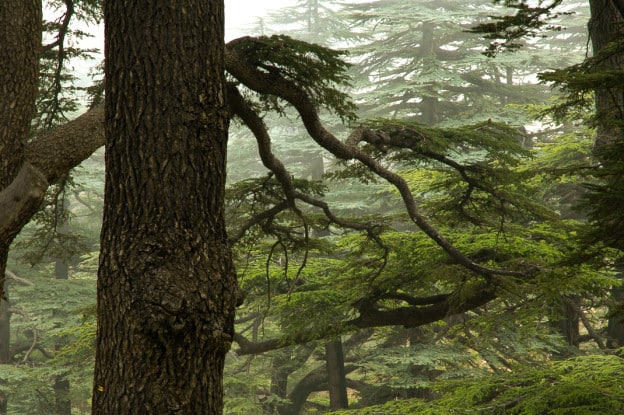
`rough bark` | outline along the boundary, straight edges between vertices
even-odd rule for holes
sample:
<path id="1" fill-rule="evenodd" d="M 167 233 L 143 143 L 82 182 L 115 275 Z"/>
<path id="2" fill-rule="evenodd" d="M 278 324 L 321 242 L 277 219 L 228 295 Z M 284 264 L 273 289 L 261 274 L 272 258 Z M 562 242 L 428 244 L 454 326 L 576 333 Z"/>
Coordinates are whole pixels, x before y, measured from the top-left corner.
<path id="1" fill-rule="evenodd" d="M 183 0 L 173 5 L 153 0 L 141 2 L 105 2 L 106 150 L 105 201 L 98 280 L 98 326 L 93 404 L 93 414 L 222 414 L 222 380 L 224 359 L 232 340 L 236 283 L 224 226 L 225 151 L 229 116 L 225 102 L 223 56 L 223 1 Z"/>
<path id="2" fill-rule="evenodd" d="M 38 64 L 41 48 L 42 9 L 40 0 L 7 0 L 0 2 L 0 191 L 4 191 L 18 174 L 24 161 L 24 148 L 30 128 L 30 123 L 35 110 L 35 102 L 38 84 Z M 7 301 L 3 293 L 8 254 L 10 245 L 21 228 L 5 227 L 5 210 L 8 206 L 0 201 L 0 267 L 0 331 L 3 337 L 0 346 L 0 363 L 8 363 L 9 332 L 10 316 Z M 7 414 L 7 396 L 0 392 L 0 414 Z M 9 192 L 11 197 L 16 198 L 14 186 Z M 1 192 L 0 198 L 5 195 Z"/>
<path id="3" fill-rule="evenodd" d="M 17 175 L 24 161 L 24 148 L 30 127 L 30 122 L 34 113 L 38 83 L 38 62 L 41 50 L 42 9 L 40 0 L 7 0 L 0 3 L 0 190 L 4 190 Z M 6 229 L 4 223 L 0 223 L 0 277 L 4 279 L 9 246 L 19 230 L 14 228 Z M 2 212 L 7 205 L 1 205 Z"/>
<path id="4" fill-rule="evenodd" d="M 17 175 L 10 183 L 0 194 L 0 240 L 11 242 L 13 238 L 30 218 L 29 213 L 38 208 L 48 186 L 48 183 L 40 172 L 29 163 L 25 163 Z"/>
<path id="5" fill-rule="evenodd" d="M 595 98 L 596 114 L 598 122 L 594 150 L 594 154 L 605 166 L 612 166 L 622 162 L 624 155 L 621 151 L 614 151 L 610 149 L 615 145 L 621 145 L 624 139 L 624 131 L 622 125 L 624 118 L 624 97 L 621 92 L 606 88 L 594 90 Z M 588 24 L 588 30 L 595 56 L 611 42 L 621 39 L 624 35 L 624 3 L 620 0 L 590 0 L 590 6 L 591 18 Z M 617 305 L 612 312 L 608 321 L 607 336 L 607 346 L 612 347 L 620 347 L 624 342 L 624 315 L 621 311 L 624 295 L 621 287 L 612 287 L 612 298 Z M 624 66 L 624 54 L 614 54 L 604 60 L 597 70 L 622 70 Z M 616 248 L 622 249 L 622 245 L 618 240 L 617 233 L 619 232 L 617 223 L 612 227 L 608 224 L 603 228 L 609 233 L 616 233 L 615 239 L 612 235 L 605 235 L 608 243 L 614 244 Z M 622 178 L 614 177 L 616 182 Z"/>
<path id="6" fill-rule="evenodd" d="M 103 106 L 99 106 L 69 122 L 45 133 L 25 145 L 24 150 L 24 161 L 18 173 L 0 193 L 0 241 L 7 251 L 12 236 L 17 235 L 38 209 L 41 201 L 49 184 L 54 182 L 93 153 L 98 148 L 104 145 L 103 117 L 104 113 Z"/>
<path id="7" fill-rule="evenodd" d="M 624 289 L 621 287 L 613 287 L 611 291 L 611 299 L 615 305 L 612 312 L 609 316 L 607 330 L 607 347 L 614 349 L 624 346 L 624 313 L 621 312 L 621 308 L 624 303 Z"/>
<path id="8" fill-rule="evenodd" d="M 610 0 L 590 0 L 590 7 L 591 16 L 588 26 L 588 30 L 594 54 L 597 54 L 611 42 L 621 39 L 624 34 L 624 17 L 621 2 Z M 610 145 L 623 139 L 622 126 L 609 121 L 609 119 L 624 119 L 624 98 L 621 93 L 615 92 L 608 88 L 595 90 L 595 101 L 597 116 L 599 121 L 595 143 L 595 153 L 600 159 L 603 153 L 608 152 Z M 615 70 L 624 68 L 624 55 L 614 54 L 602 62 L 598 70 Z M 607 158 L 613 158 L 612 154 Z M 600 160 L 604 162 L 612 160 Z"/>
<path id="9" fill-rule="evenodd" d="M 6 187 L 17 173 L 23 161 L 23 150 L 30 127 L 30 122 L 34 114 L 37 90 L 38 72 L 38 62 L 41 50 L 41 27 L 42 12 L 40 0 L 7 0 L 0 3 L 0 189 Z"/>
<path id="10" fill-rule="evenodd" d="M 63 176 L 71 169 L 87 158 L 96 150 L 104 145 L 104 105 L 99 105 L 67 123 L 47 131 L 35 140 L 26 144 L 25 155 L 27 161 L 44 175 L 46 180 L 50 183 L 56 182 L 59 178 Z"/>

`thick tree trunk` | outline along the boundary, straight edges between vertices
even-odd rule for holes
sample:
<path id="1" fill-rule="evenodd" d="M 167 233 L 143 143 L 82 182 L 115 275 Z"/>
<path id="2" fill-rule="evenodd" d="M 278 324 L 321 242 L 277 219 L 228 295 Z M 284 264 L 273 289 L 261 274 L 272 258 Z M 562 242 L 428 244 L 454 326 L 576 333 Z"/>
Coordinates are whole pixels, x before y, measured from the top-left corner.
<path id="1" fill-rule="evenodd" d="M 37 92 L 38 70 L 38 64 L 41 48 L 41 30 L 42 8 L 40 0 L 5 0 L 0 3 L 0 190 L 4 189 L 15 177 L 24 160 L 24 147 L 30 127 L 30 123 L 35 111 L 35 101 Z"/>
<path id="2" fill-rule="evenodd" d="M 0 2 L 0 191 L 6 189 L 18 174 L 24 162 L 24 149 L 28 136 L 31 120 L 34 114 L 38 83 L 38 64 L 41 48 L 42 8 L 40 0 L 8 0 Z M 19 230 L 4 223 L 6 213 L 2 213 L 3 220 L 0 224 L 0 279 L 4 280 L 9 247 Z M 21 202 L 12 196 L 14 204 Z M 0 282 L 0 291 L 3 286 Z"/>
<path id="3" fill-rule="evenodd" d="M 38 64 L 41 48 L 42 8 L 40 0 L 5 0 L 0 3 L 0 191 L 5 190 L 18 174 L 24 162 L 24 149 L 30 128 L 31 119 L 34 114 L 38 83 Z M 5 275 L 10 244 L 21 228 L 11 226 L 3 220 L 9 216 L 5 213 L 6 203 L 0 203 L 1 214 L 0 223 L 0 332 L 2 336 L 0 347 L 0 364 L 9 363 L 10 316 L 7 300 L 3 292 Z M 0 392 L 0 415 L 7 414 L 7 396 Z M 12 192 L 10 202 L 20 203 Z"/>
<path id="4" fill-rule="evenodd" d="M 236 284 L 224 223 L 225 158 L 228 118 L 224 96 L 223 41 L 223 2 L 219 0 L 185 0 L 173 3 L 153 0 L 138 3 L 111 1 L 104 2 L 106 51 L 106 172 L 105 201 L 98 280 L 98 326 L 93 404 L 93 414 L 196 414 L 209 415 L 222 413 L 222 380 L 224 359 L 232 340 Z"/>

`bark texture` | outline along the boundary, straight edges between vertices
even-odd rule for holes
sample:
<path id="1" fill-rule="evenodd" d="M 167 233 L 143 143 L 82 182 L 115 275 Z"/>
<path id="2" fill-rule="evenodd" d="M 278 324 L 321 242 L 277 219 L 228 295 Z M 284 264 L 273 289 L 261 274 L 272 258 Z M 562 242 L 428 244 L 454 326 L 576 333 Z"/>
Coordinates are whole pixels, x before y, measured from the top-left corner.
<path id="1" fill-rule="evenodd" d="M 24 149 L 30 127 L 30 123 L 35 111 L 35 102 L 38 84 L 38 63 L 41 51 L 42 8 L 40 0 L 7 0 L 0 2 L 0 191 L 5 189 L 17 175 L 24 161 Z M 7 229 L 2 222 L 0 232 L 0 279 L 4 279 L 9 246 L 19 230 L 14 228 Z M 0 299 L 3 296 L 1 290 L 2 285 L 0 282 Z"/>
<path id="2" fill-rule="evenodd" d="M 224 96 L 223 39 L 223 1 L 185 0 L 173 3 L 152 0 L 139 2 L 105 2 L 106 116 L 106 170 L 105 201 L 98 280 L 98 326 L 93 404 L 93 414 L 220 414 L 222 410 L 222 381 L 224 358 L 231 344 L 236 290 L 235 277 L 226 237 L 223 210 L 228 113 Z"/>
<path id="3" fill-rule="evenodd" d="M 23 226 L 16 227 L 6 223 L 7 216 L 12 213 L 7 211 L 9 202 L 14 202 L 23 207 L 37 207 L 42 199 L 32 200 L 32 192 L 23 198 L 15 194 L 16 186 L 5 192 L 20 170 L 24 161 L 24 149 L 30 128 L 30 123 L 35 111 L 35 105 L 38 83 L 38 66 L 41 50 L 42 8 L 40 0 L 8 0 L 0 2 L 0 226 L 0 332 L 2 336 L 0 343 L 0 363 L 9 363 L 10 317 L 8 301 L 4 293 L 4 284 L 9 248 L 13 240 Z M 0 415 L 7 413 L 7 396 L 0 392 Z M 13 214 L 13 219 L 21 221 L 26 220 L 22 214 Z M 9 199 L 3 199 L 8 194 Z"/>
<path id="4" fill-rule="evenodd" d="M 595 154 L 604 162 L 613 162 L 613 154 L 609 153 L 608 160 L 602 159 L 602 154 L 608 151 L 612 144 L 623 139 L 621 126 L 608 120 L 613 119 L 624 119 L 624 98 L 621 93 L 606 88 L 595 90 L 595 97 L 597 116 L 599 121 L 595 143 Z M 590 7 L 591 16 L 588 26 L 588 30 L 594 54 L 598 53 L 611 42 L 621 39 L 624 34 L 624 9 L 620 0 L 590 0 Z M 603 61 L 599 70 L 621 70 L 624 66 L 624 55 L 614 54 L 607 59 Z"/>
<path id="5" fill-rule="evenodd" d="M 7 0 L 0 3 L 0 148 L 0 189 L 6 187 L 17 173 L 23 161 L 23 150 L 30 127 L 30 122 L 34 114 L 37 90 L 38 72 L 38 65 L 41 49 L 41 24 L 42 12 L 40 0 Z"/>
<path id="6" fill-rule="evenodd" d="M 603 165 L 610 166 L 617 166 L 624 158 L 624 154 L 620 151 L 624 138 L 624 131 L 622 125 L 624 118 L 624 97 L 621 91 L 609 88 L 595 90 L 595 103 L 598 122 L 594 150 L 594 154 Z M 588 30 L 595 56 L 612 42 L 620 40 L 624 35 L 624 2 L 620 0 L 590 0 L 590 6 L 591 18 L 588 24 Z M 620 312 L 624 297 L 624 290 L 620 287 L 612 287 L 612 298 L 617 305 L 610 315 L 607 331 L 607 346 L 614 348 L 621 347 L 624 343 L 624 313 Z M 607 242 L 619 249 L 623 249 L 620 233 L 621 229 L 621 219 L 617 214 L 613 217 L 604 219 L 607 225 L 603 225 Z M 611 55 L 600 64 L 598 71 L 622 70 L 624 66 L 624 55 L 620 53 Z M 616 183 L 621 181 L 621 177 L 613 177 Z"/>

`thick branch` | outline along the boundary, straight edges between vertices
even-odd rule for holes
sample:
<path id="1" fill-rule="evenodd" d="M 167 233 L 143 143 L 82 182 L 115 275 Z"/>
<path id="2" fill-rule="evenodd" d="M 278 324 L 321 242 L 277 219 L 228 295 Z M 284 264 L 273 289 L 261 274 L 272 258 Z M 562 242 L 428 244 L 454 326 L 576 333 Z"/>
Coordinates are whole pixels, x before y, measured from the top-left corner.
<path id="1" fill-rule="evenodd" d="M 462 313 L 484 305 L 496 298 L 495 288 L 490 284 L 484 284 L 477 287 L 467 288 L 463 291 L 458 291 L 452 294 L 433 296 L 420 299 L 410 296 L 410 302 L 417 304 L 426 304 L 390 309 L 380 310 L 374 300 L 362 299 L 354 304 L 360 315 L 356 318 L 341 325 L 328 327 L 323 331 L 302 331 L 293 336 L 282 339 L 273 339 L 261 342 L 251 342 L 239 333 L 234 335 L 234 341 L 240 346 L 236 353 L 240 355 L 259 354 L 289 346 L 338 335 L 355 328 L 367 328 L 389 326 L 395 326 L 416 327 L 438 321 L 453 315 Z"/>
<path id="2" fill-rule="evenodd" d="M 293 388 L 287 398 L 292 402 L 285 411 L 281 411 L 281 413 L 289 413 L 296 414 L 300 412 L 307 399 L 312 392 L 319 391 L 323 391 L 328 389 L 327 378 L 327 372 L 326 367 L 322 366 L 305 375 Z M 352 364 L 345 367 L 345 374 L 351 373 L 358 368 Z"/>
<path id="3" fill-rule="evenodd" d="M 30 219 L 28 212 L 33 212 L 39 207 L 47 189 L 48 183 L 42 173 L 35 168 L 29 163 L 25 163 L 22 167 L 18 174 L 9 186 L 0 192 L 0 240 L 5 241 L 10 241 Z"/>
<path id="4" fill-rule="evenodd" d="M 104 132 L 104 106 L 101 104 L 86 112 L 72 121 L 52 129 L 28 144 L 25 150 L 27 160 L 36 168 L 43 173 L 48 183 L 53 183 L 65 174 L 72 168 L 79 164 L 105 143 Z"/>
<path id="5" fill-rule="evenodd" d="M 19 173 L 9 186 L 0 193 L 0 240 L 9 241 L 15 236 L 30 219 L 39 207 L 49 184 L 54 182 L 93 153 L 98 148 L 104 144 L 104 109 L 102 105 L 80 116 L 74 120 L 47 132 L 37 139 L 27 144 L 25 149 L 26 161 Z"/>
<path id="6" fill-rule="evenodd" d="M 472 288 L 469 297 L 464 293 L 456 293 L 456 295 L 450 295 L 442 302 L 440 296 L 430 297 L 425 301 L 436 301 L 426 306 L 413 306 L 382 310 L 378 309 L 375 302 L 363 299 L 355 304 L 361 315 L 347 324 L 361 328 L 401 325 L 407 327 L 416 327 L 431 323 L 453 315 L 465 312 L 484 305 L 496 298 L 495 289 L 490 285 L 485 285 Z M 412 299 L 413 302 L 425 302 Z"/>
<path id="7" fill-rule="evenodd" d="M 321 146 L 329 151 L 339 159 L 348 160 L 358 160 L 376 174 L 396 187 L 402 198 L 407 211 L 413 222 L 453 258 L 458 263 L 478 274 L 489 275 L 526 276 L 521 272 L 489 268 L 476 263 L 462 253 L 451 243 L 446 239 L 419 213 L 417 207 L 407 183 L 402 177 L 383 166 L 372 157 L 357 147 L 356 143 L 361 142 L 366 134 L 375 134 L 369 128 L 359 127 L 354 130 L 347 141 L 351 145 L 343 143 L 325 129 L 321 122 L 315 106 L 309 96 L 293 82 L 279 75 L 278 71 L 268 72 L 262 72 L 247 62 L 239 52 L 231 48 L 226 48 L 226 67 L 228 72 L 251 89 L 262 94 L 274 95 L 287 101 L 298 111 L 309 135 Z"/>

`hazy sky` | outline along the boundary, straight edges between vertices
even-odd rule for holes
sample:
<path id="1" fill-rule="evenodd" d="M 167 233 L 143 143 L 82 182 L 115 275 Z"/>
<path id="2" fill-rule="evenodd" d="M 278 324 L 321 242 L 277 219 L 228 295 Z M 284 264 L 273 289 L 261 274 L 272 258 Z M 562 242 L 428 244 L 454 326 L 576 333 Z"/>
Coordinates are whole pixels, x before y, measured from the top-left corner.
<path id="1" fill-rule="evenodd" d="M 293 4 L 295 0 L 225 0 L 226 32 L 225 40 L 230 40 L 250 33 L 251 29 L 258 25 L 258 20 L 269 12 L 273 10 Z M 103 25 L 87 27 L 86 31 L 93 34 L 95 37 L 87 41 L 89 47 L 103 48 Z"/>
<path id="2" fill-rule="evenodd" d="M 258 26 L 259 19 L 271 11 L 283 7 L 293 4 L 295 0 L 225 0 L 226 31 L 225 38 L 226 41 L 246 35 L 254 35 L 253 29 Z M 80 42 L 80 45 L 85 48 L 98 48 L 103 54 L 103 23 L 97 26 L 82 27 L 80 29 L 92 34 L 95 37 L 86 39 Z M 92 61 L 73 61 L 72 63 L 74 68 L 78 74 L 79 79 L 78 84 L 86 85 L 90 84 L 90 80 L 87 75 L 90 69 L 101 61 L 101 56 Z M 46 18 L 51 19 L 56 13 L 46 11 Z"/>
<path id="3" fill-rule="evenodd" d="M 232 39 L 248 34 L 250 29 L 257 26 L 259 18 L 271 11 L 277 9 L 293 4 L 295 0 L 225 0 L 226 32 L 226 41 Z"/>

